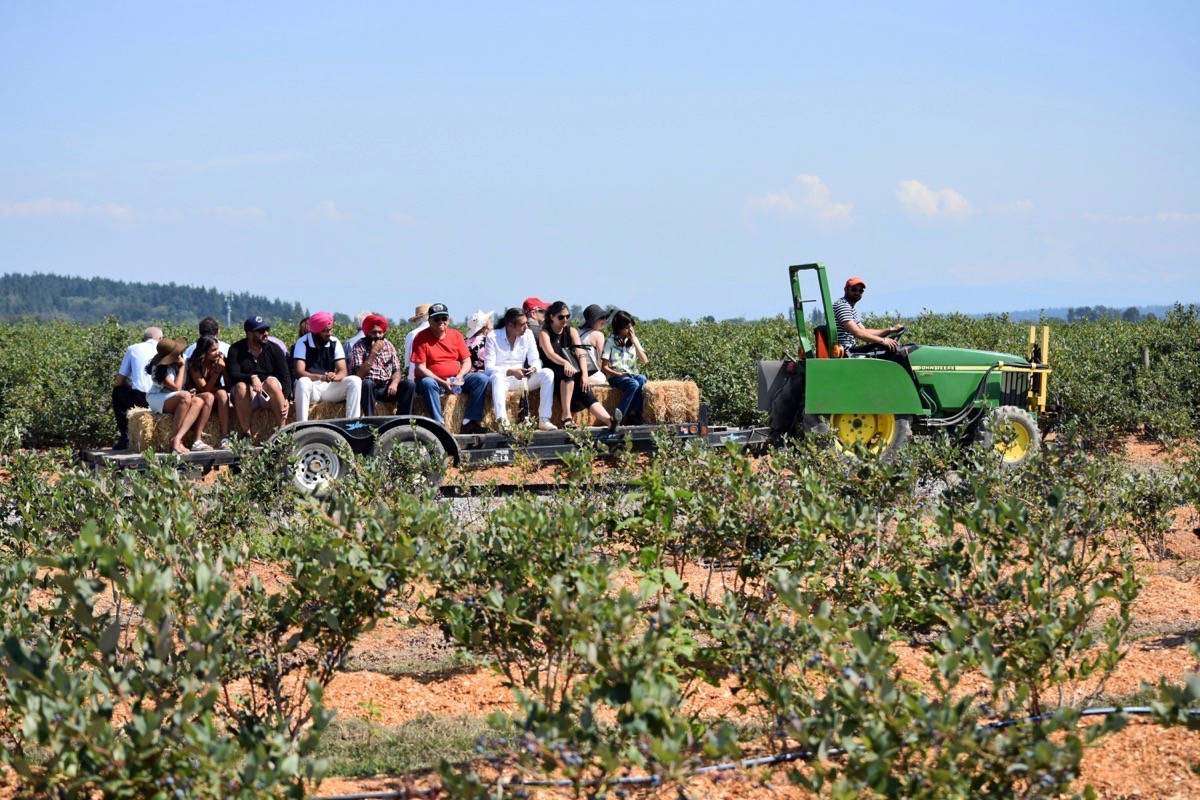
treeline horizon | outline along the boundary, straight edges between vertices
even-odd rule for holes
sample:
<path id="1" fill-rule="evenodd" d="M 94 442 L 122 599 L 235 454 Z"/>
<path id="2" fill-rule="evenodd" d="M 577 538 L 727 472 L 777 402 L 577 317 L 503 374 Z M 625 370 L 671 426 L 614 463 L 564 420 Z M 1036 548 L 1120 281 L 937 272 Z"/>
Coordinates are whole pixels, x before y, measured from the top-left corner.
<path id="1" fill-rule="evenodd" d="M 112 317 L 129 324 L 170 323 L 190 323 L 212 315 L 224 324 L 226 316 L 226 292 L 213 288 L 170 283 L 136 282 L 97 277 L 89 278 L 32 272 L 0 274 L 0 319 L 51 319 L 90 324 Z M 1172 306 L 1166 304 L 1120 308 L 1102 305 L 1043 308 L 966 314 L 971 318 L 1001 317 L 1014 321 L 1090 322 L 1108 320 L 1122 320 L 1128 322 L 1151 321 L 1166 315 Z M 307 309 L 300 303 L 241 292 L 228 294 L 231 307 L 228 316 L 234 323 L 256 313 L 278 320 L 296 321 L 307 315 Z M 703 322 L 751 322 L 755 320 L 741 317 L 719 321 L 710 314 L 685 320 Z M 352 316 L 339 310 L 334 316 L 338 323 L 353 323 Z M 572 304 L 570 308 L 574 319 L 582 318 L 582 305 Z M 878 311 L 871 316 L 896 316 L 890 312 Z M 604 304 L 610 312 L 619 306 Z M 685 321 L 655 317 L 662 321 Z"/>
<path id="2" fill-rule="evenodd" d="M 53 319 L 87 324 L 98 323 L 111 316 L 130 324 L 161 322 L 181 323 L 194 322 L 210 315 L 225 323 L 228 295 L 229 315 L 235 322 L 257 314 L 279 319 L 300 319 L 307 313 L 301 304 L 243 292 L 227 293 L 213 288 L 167 283 L 133 282 L 96 277 L 88 278 L 41 273 L 7 273 L 0 276 L 0 319 Z"/>

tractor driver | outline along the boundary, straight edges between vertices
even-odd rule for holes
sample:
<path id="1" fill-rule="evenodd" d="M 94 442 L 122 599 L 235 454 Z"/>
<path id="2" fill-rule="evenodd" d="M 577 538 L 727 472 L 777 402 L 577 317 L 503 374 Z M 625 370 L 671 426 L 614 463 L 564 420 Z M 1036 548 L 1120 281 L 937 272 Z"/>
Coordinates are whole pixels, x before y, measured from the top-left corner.
<path id="1" fill-rule="evenodd" d="M 891 353 L 895 353 L 897 349 L 897 342 L 889 337 L 903 330 L 903 326 L 896 326 L 883 329 L 866 328 L 856 304 L 862 299 L 865 289 L 865 282 L 861 277 L 851 276 L 845 283 L 844 296 L 833 302 L 833 311 L 837 325 L 837 342 L 848 355 L 856 346 L 856 340 L 861 339 L 872 344 L 884 347 Z"/>

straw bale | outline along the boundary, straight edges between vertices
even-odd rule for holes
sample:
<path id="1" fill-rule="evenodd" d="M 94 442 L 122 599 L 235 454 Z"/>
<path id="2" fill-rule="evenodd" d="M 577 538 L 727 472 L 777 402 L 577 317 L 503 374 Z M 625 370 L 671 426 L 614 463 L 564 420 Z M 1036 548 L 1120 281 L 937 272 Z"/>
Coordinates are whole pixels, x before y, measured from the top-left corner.
<path id="1" fill-rule="evenodd" d="M 152 414 L 148 408 L 134 408 L 128 412 L 130 448 L 139 451 L 154 450 L 158 452 L 169 452 L 174 434 L 174 414 Z M 269 409 L 258 409 L 252 412 L 251 421 L 251 429 L 256 438 L 265 439 L 275 430 Z M 214 410 L 202 434 L 202 441 L 214 447 L 220 446 L 220 422 L 217 414 Z M 230 407 L 230 418 L 231 426 L 236 426 L 236 415 Z M 185 438 L 185 443 L 191 445 L 190 438 Z"/>
<path id="2" fill-rule="evenodd" d="M 644 388 L 643 416 L 646 423 L 676 423 L 697 421 L 699 417 L 700 401 L 699 387 L 692 381 L 665 380 L 667 381 L 649 381 Z"/>

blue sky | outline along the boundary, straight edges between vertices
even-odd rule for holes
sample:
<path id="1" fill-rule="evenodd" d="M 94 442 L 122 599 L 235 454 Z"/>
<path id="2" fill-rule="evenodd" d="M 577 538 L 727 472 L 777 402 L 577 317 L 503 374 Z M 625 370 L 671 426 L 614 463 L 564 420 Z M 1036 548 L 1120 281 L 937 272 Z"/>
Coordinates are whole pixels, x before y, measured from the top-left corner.
<path id="1" fill-rule="evenodd" d="M 1200 5 L 1194 3 L 916 4 L 667 3 L 35 3 L 0 3 L 0 273 L 37 271 L 210 285 L 294 299 L 310 307 L 407 315 L 417 302 L 446 301 L 457 318 L 478 307 L 499 310 L 529 294 L 576 303 L 614 303 L 645 317 L 767 316 L 787 308 L 786 264 L 824 261 L 837 284 L 851 273 L 867 278 L 866 311 L 982 311 L 1101 303 L 1116 306 L 1200 300 Z"/>

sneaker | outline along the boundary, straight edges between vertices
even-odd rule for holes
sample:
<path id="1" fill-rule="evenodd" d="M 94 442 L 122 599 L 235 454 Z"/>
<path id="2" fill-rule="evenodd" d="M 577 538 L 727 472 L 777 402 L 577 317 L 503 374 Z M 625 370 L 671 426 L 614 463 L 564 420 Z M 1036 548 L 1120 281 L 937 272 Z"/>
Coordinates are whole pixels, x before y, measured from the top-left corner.
<path id="1" fill-rule="evenodd" d="M 480 423 L 475 421 L 464 422 L 461 431 L 465 434 L 485 434 L 490 431 Z"/>
<path id="2" fill-rule="evenodd" d="M 192 452 L 200 452 L 213 451 L 212 447 L 201 440 L 198 440 L 192 444 L 190 448 Z"/>
<path id="3" fill-rule="evenodd" d="M 537 428 L 541 431 L 553 431 L 558 430 L 558 427 L 556 426 L 548 419 L 543 418 L 539 420 Z"/>
<path id="4" fill-rule="evenodd" d="M 220 445 L 220 449 L 225 450 L 233 450 L 233 443 L 230 437 L 226 437 L 221 440 Z"/>
<path id="5" fill-rule="evenodd" d="M 617 428 L 620 424 L 623 418 L 623 412 L 619 409 L 615 409 L 612 413 L 609 428 L 609 432 L 615 432 Z"/>

